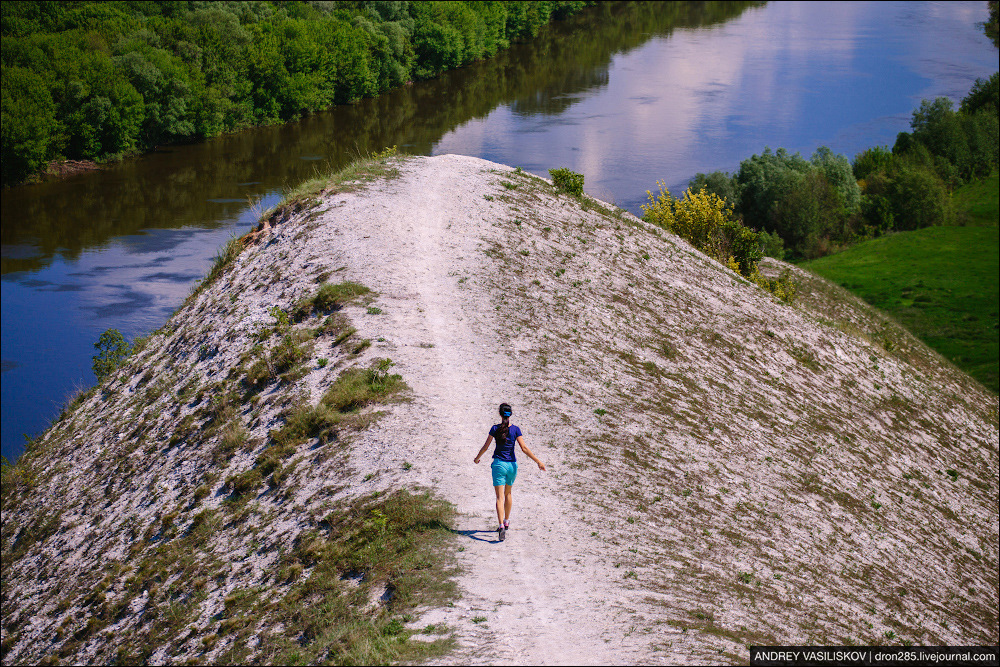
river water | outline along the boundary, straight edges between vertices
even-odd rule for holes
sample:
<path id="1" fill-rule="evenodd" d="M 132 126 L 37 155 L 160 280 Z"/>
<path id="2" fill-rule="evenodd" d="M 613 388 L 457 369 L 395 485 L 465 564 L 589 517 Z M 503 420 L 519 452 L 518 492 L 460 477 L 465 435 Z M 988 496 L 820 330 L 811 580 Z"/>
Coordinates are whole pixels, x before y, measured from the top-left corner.
<path id="1" fill-rule="evenodd" d="M 640 3 L 600 6 L 546 30 L 533 44 L 517 46 L 492 60 L 284 126 L 261 128 L 192 145 L 172 146 L 108 169 L 63 180 L 5 190 L 2 195 L 2 452 L 11 460 L 23 451 L 23 434 L 35 435 L 45 428 L 72 392 L 92 385 L 93 342 L 108 328 L 118 328 L 130 339 L 160 327 L 205 273 L 220 245 L 253 225 L 258 211 L 278 201 L 288 188 L 317 173 L 343 165 L 358 154 L 392 145 L 415 154 L 459 153 L 481 157 L 546 175 L 549 168 L 568 167 L 585 175 L 586 192 L 638 212 L 647 192 L 661 179 L 677 194 L 696 172 L 736 169 L 740 161 L 767 146 L 810 154 L 822 144 L 851 157 L 870 145 L 892 143 L 921 99 L 945 96 L 957 102 L 977 79 L 998 69 L 998 54 L 977 24 L 987 19 L 987 3 L 981 2 L 772 2 L 759 7 L 736 3 Z"/>

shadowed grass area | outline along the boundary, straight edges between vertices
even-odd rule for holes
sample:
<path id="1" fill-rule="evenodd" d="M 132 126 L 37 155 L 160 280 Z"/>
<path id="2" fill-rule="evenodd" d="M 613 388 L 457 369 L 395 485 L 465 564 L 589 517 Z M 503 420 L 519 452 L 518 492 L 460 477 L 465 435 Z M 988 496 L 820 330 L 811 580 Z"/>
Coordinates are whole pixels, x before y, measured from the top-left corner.
<path id="1" fill-rule="evenodd" d="M 1000 390 L 998 375 L 998 257 L 1000 253 L 998 234 L 998 182 L 996 171 L 989 179 L 963 187 L 953 195 L 956 207 L 967 226 L 934 227 L 893 234 L 859 244 L 840 253 L 802 264 L 805 268 L 850 290 L 871 304 L 885 311 L 933 348 L 994 392 Z"/>
<path id="2" fill-rule="evenodd" d="M 995 171 L 992 175 L 981 181 L 968 184 L 955 191 L 953 199 L 960 222 L 973 225 L 992 226 L 997 226 L 1000 215 L 1000 172 Z"/>

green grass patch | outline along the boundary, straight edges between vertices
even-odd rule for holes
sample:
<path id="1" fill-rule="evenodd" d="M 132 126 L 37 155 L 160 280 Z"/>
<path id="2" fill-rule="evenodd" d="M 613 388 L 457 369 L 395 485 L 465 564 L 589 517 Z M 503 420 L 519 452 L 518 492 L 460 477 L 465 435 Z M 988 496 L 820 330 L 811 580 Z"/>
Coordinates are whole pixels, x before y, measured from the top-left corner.
<path id="1" fill-rule="evenodd" d="M 557 190 L 564 192 L 577 197 L 581 197 L 583 193 L 584 175 L 570 170 L 566 168 L 559 168 L 557 169 L 550 169 L 549 173 L 552 179 L 553 184 Z"/>
<path id="2" fill-rule="evenodd" d="M 346 282 L 337 284 L 324 283 L 312 297 L 304 298 L 297 303 L 292 312 L 292 317 L 294 321 L 298 322 L 315 313 L 328 313 L 340 309 L 344 304 L 371 293 L 369 288 L 354 282 Z"/>
<path id="3" fill-rule="evenodd" d="M 278 605 L 271 620 L 280 623 L 284 633 L 260 635 L 261 652 L 256 661 L 274 664 L 387 664 L 391 662 L 410 663 L 443 654 L 453 643 L 450 638 L 429 642 L 408 642 L 412 633 L 403 626 L 410 617 L 405 614 L 419 604 L 442 603 L 454 595 L 453 569 L 446 543 L 454 538 L 449 527 L 454 511 L 451 506 L 427 494 L 417 495 L 402 491 L 388 497 L 369 496 L 329 515 L 322 524 L 323 530 L 303 533 L 281 563 L 286 578 L 298 578 L 305 566 L 313 569 L 305 581 L 297 581 Z M 361 580 L 356 586 L 351 583 L 352 576 Z M 373 608 L 371 599 L 379 599 Z"/>
<path id="4" fill-rule="evenodd" d="M 270 433 L 271 438 L 276 446 L 286 448 L 294 447 L 310 438 L 318 437 L 322 443 L 333 438 L 336 427 L 352 419 L 362 407 L 377 402 L 381 402 L 407 388 L 400 375 L 388 373 L 393 363 L 388 359 L 378 359 L 367 369 L 355 368 L 344 371 L 322 397 L 318 404 L 313 406 L 303 403 L 294 406 L 285 413 L 285 426 Z"/>
<path id="5" fill-rule="evenodd" d="M 969 225 L 986 226 L 997 226 L 1000 215 L 1000 172 L 995 171 L 990 176 L 980 181 L 968 184 L 956 190 L 953 197 L 958 222 Z"/>
<path id="6" fill-rule="evenodd" d="M 286 199 L 286 204 L 313 198 L 325 193 L 329 194 L 354 191 L 375 180 L 399 177 L 397 166 L 401 157 L 396 146 L 386 148 L 379 152 L 362 156 L 342 169 L 326 174 L 318 174 L 311 179 L 304 181 L 291 191 Z"/>
<path id="7" fill-rule="evenodd" d="M 889 235 L 859 244 L 840 253 L 804 263 L 803 267 L 846 288 L 889 314 L 926 343 L 994 392 L 1000 391 L 998 375 L 998 299 L 998 276 L 1000 249 L 997 220 L 997 176 L 995 172 L 989 179 L 965 187 L 956 192 L 955 201 L 961 204 L 965 219 L 982 223 L 963 226 L 932 227 Z"/>

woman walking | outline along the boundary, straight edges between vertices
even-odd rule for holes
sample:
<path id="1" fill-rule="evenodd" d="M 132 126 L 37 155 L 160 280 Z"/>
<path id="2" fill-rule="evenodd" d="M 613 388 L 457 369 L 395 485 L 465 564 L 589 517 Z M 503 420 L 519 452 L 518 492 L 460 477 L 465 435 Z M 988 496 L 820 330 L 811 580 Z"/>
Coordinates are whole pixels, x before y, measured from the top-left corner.
<path id="1" fill-rule="evenodd" d="M 517 466 L 514 447 L 515 442 L 519 445 L 523 453 L 536 463 L 541 471 L 545 471 L 545 465 L 525 445 L 522 433 L 518 426 L 510 424 L 512 409 L 509 404 L 503 403 L 499 407 L 499 413 L 502 418 L 502 423 L 491 426 L 487 439 L 474 460 L 477 465 L 492 441 L 496 440 L 496 447 L 493 454 L 492 471 L 493 484 L 496 496 L 496 508 L 499 526 L 497 530 L 500 541 L 504 541 L 508 529 L 512 505 L 512 486 L 517 474 Z"/>

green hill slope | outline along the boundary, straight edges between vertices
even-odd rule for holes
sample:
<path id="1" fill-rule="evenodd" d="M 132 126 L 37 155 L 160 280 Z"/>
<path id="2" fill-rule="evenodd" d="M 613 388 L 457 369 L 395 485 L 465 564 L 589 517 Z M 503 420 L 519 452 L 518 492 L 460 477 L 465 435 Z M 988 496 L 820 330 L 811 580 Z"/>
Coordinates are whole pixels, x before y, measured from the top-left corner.
<path id="1" fill-rule="evenodd" d="M 998 178 L 995 172 L 990 178 L 964 187 L 955 193 L 954 199 L 961 220 L 968 226 L 933 227 L 890 235 L 860 244 L 842 252 L 803 264 L 805 268 L 841 285 L 892 316 L 932 347 L 995 392 L 1000 390 L 998 375 L 998 263 L 1000 244 L 998 237 Z"/>

